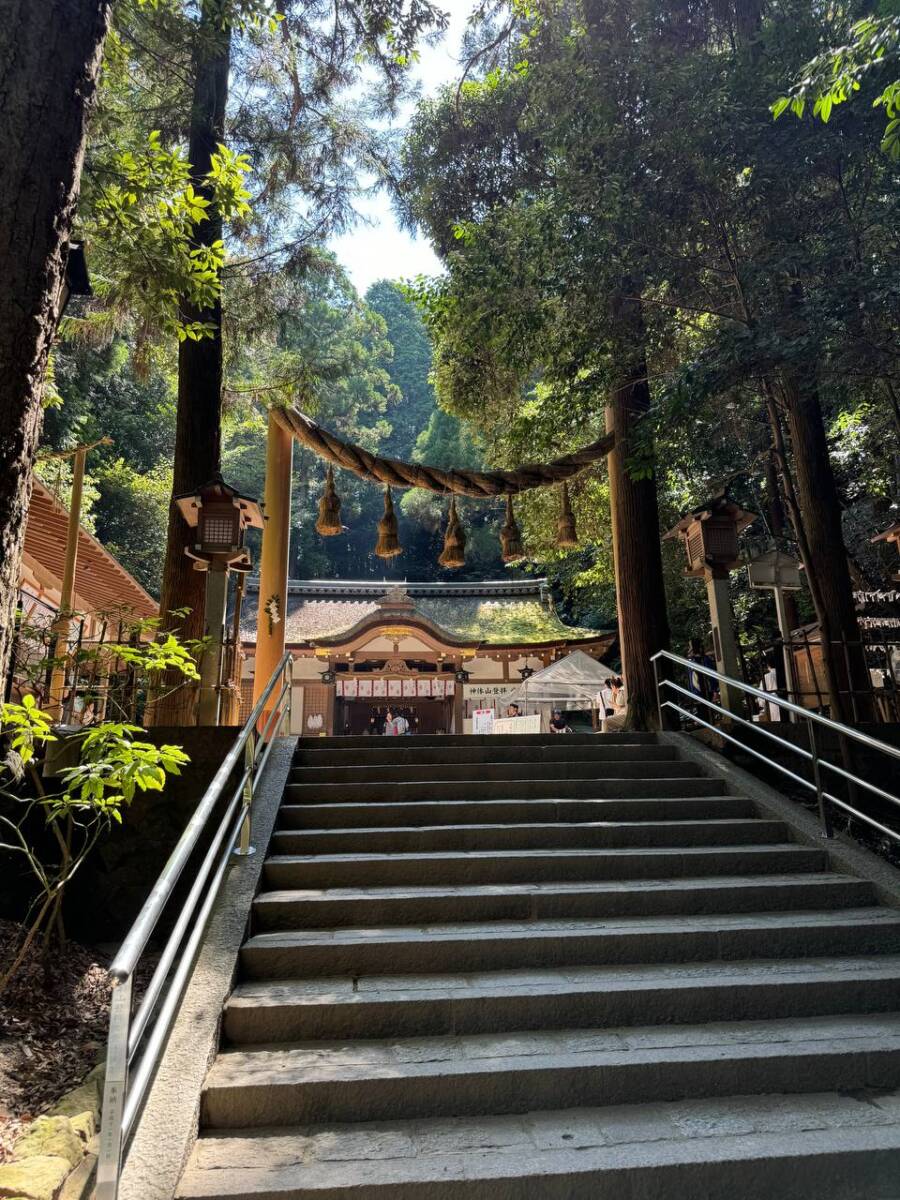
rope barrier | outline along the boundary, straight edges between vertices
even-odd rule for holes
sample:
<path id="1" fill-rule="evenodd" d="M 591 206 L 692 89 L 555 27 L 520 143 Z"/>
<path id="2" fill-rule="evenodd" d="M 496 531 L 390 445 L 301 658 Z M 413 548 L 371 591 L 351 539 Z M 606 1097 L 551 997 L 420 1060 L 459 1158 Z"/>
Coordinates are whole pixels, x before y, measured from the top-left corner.
<path id="1" fill-rule="evenodd" d="M 608 433 L 590 445 L 545 464 L 527 464 L 510 471 L 445 470 L 433 466 L 377 456 L 359 446 L 340 439 L 294 407 L 275 409 L 275 418 L 300 443 L 331 464 L 392 487 L 425 489 L 442 494 L 451 494 L 482 498 L 513 494 L 569 480 L 607 455 L 614 447 L 614 433 Z"/>

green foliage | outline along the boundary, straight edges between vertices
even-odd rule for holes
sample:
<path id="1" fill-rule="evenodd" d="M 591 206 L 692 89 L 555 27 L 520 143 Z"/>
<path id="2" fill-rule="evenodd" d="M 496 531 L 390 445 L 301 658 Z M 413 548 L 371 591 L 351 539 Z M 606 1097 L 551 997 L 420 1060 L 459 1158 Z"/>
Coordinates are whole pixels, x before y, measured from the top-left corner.
<path id="1" fill-rule="evenodd" d="M 250 167 L 249 158 L 220 144 L 206 179 L 209 198 L 194 189 L 189 162 L 182 148 L 164 148 L 159 130 L 151 130 L 143 153 L 126 148 L 115 153 L 97 186 L 91 220 L 85 223 L 87 237 L 102 244 L 117 265 L 115 287 L 105 289 L 108 302 L 126 297 L 133 315 L 162 334 L 197 340 L 213 332 L 208 322 L 183 320 L 182 305 L 208 310 L 220 296 L 225 249 L 223 240 L 202 241 L 202 228 L 212 207 L 226 223 L 250 215 L 245 179 Z"/>
<path id="2" fill-rule="evenodd" d="M 365 303 L 384 320 L 386 337 L 392 348 L 392 353 L 385 364 L 391 382 L 399 391 L 401 398 L 392 410 L 391 419 L 392 428 L 383 441 L 381 449 L 386 455 L 406 459 L 412 454 L 413 446 L 435 411 L 436 403 L 429 378 L 432 362 L 431 345 L 417 308 L 405 295 L 402 287 L 394 282 L 383 280 L 372 284 L 365 295 Z"/>
<path id="3" fill-rule="evenodd" d="M 41 774 L 35 769 L 37 756 L 49 744 L 58 740 L 51 714 L 42 710 L 34 695 L 25 693 L 19 702 L 0 703 L 0 738 L 7 742 L 6 756 L 0 767 L 0 826 L 9 840 L 0 842 L 0 849 L 22 856 L 35 882 L 36 894 L 26 923 L 27 931 L 16 957 L 0 979 L 0 993 L 15 973 L 33 940 L 41 930 L 47 946 L 53 933 L 62 931 L 61 904 L 67 885 L 112 823 L 122 823 L 122 809 L 130 804 L 138 791 L 162 791 L 169 776 L 178 775 L 189 759 L 180 746 L 166 744 L 157 746 L 140 738 L 141 727 L 128 721 L 105 720 L 78 735 L 79 762 L 59 771 L 60 788 L 47 792 Z M 112 663 L 121 659 L 150 677 L 171 668 L 192 679 L 198 675 L 191 654 L 170 634 L 154 642 L 106 645 L 101 651 Z M 44 840 L 34 836 L 33 814 L 40 813 L 55 854 Z M 156 622 L 136 622 L 135 633 L 153 631 Z"/>
<path id="4" fill-rule="evenodd" d="M 601 7 L 572 1 L 529 14 L 507 5 L 508 22 L 476 24 L 471 40 L 488 49 L 465 84 L 419 106 L 404 146 L 400 198 L 409 220 L 423 226 L 444 259 L 446 274 L 413 287 L 436 348 L 433 375 L 439 403 L 479 431 L 488 463 L 504 466 L 565 453 L 602 433 L 606 398 L 621 382 L 624 357 L 617 316 L 624 301 L 641 304 L 653 408 L 626 449 L 633 478 L 657 477 L 663 528 L 726 482 L 738 500 L 767 519 L 781 500 L 766 473 L 771 437 L 764 391 L 788 371 L 813 379 L 836 441 L 834 465 L 843 494 L 861 506 L 859 473 L 896 495 L 897 372 L 896 174 L 872 138 L 879 110 L 839 111 L 826 126 L 771 124 L 770 98 L 803 60 L 833 39 L 840 16 L 807 0 L 777 0 L 754 21 L 752 6 L 727 3 L 711 7 L 632 0 Z M 528 496 L 517 507 L 528 547 L 565 589 L 572 605 L 608 605 L 612 563 L 601 475 L 583 478 L 579 526 L 588 544 L 570 556 L 552 551 L 553 496 Z M 703 602 L 667 559 L 667 582 L 677 641 L 693 633 Z M 873 530 L 871 509 L 865 535 L 847 511 L 852 551 L 862 555 Z M 866 419 L 847 425 L 840 414 L 862 412 Z M 855 437 L 866 450 L 841 457 Z"/>
<path id="5" fill-rule="evenodd" d="M 9 746 L 19 757 L 22 766 L 26 766 L 34 757 L 36 749 L 48 742 L 57 740 L 51 731 L 52 721 L 50 715 L 39 708 L 33 695 L 27 693 L 22 699 L 21 704 L 7 702 L 0 706 L 0 733 L 5 728 L 11 734 Z"/>
<path id="6" fill-rule="evenodd" d="M 162 791 L 168 775 L 177 775 L 190 760 L 180 747 L 166 744 L 158 746 L 134 737 L 142 732 L 141 727 L 125 723 L 106 722 L 87 731 L 80 744 L 80 764 L 60 771 L 65 788 L 59 795 L 45 798 L 43 805 L 50 820 L 74 812 L 108 817 L 121 824 L 121 805 L 131 803 L 136 791 Z"/>
<path id="7" fill-rule="evenodd" d="M 162 633 L 157 640 L 134 644 L 111 642 L 107 648 L 107 652 L 113 659 L 117 658 L 151 676 L 173 669 L 179 671 L 186 679 L 199 679 L 194 658 L 187 646 L 182 645 L 173 633 Z"/>
<path id="8" fill-rule="evenodd" d="M 800 119 L 811 101 L 813 115 L 827 125 L 834 107 L 848 101 L 858 92 L 871 89 L 873 81 L 877 92 L 872 101 L 873 107 L 882 108 L 887 120 L 881 143 L 882 150 L 895 162 L 900 162 L 900 80 L 894 79 L 882 87 L 884 70 L 900 64 L 900 16 L 869 16 L 852 24 L 847 44 L 819 54 L 807 63 L 800 78 L 787 95 L 780 96 L 771 106 L 775 120 L 789 110 Z"/>

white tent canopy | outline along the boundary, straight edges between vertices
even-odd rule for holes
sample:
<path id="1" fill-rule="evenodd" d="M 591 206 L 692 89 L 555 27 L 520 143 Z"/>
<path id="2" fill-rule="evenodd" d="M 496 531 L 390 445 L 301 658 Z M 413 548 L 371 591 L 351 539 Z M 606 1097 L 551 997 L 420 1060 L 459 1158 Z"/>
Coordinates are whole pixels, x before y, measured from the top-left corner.
<path id="1" fill-rule="evenodd" d="M 562 659 L 558 660 L 530 677 L 507 699 L 507 703 L 526 704 L 550 704 L 561 709 L 594 707 L 596 695 L 607 681 L 615 676 L 615 672 L 592 658 L 582 650 L 575 650 Z"/>

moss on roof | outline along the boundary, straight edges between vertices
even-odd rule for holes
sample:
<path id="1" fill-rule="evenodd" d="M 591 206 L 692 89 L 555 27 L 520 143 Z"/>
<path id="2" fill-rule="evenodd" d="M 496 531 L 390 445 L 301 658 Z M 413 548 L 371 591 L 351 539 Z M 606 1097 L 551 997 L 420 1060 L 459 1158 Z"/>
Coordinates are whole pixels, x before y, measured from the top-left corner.
<path id="1" fill-rule="evenodd" d="M 461 640 L 489 642 L 493 644 L 514 644 L 547 642 L 557 640 L 575 640 L 597 637 L 599 631 L 565 625 L 554 612 L 543 606 L 539 600 L 466 598 L 454 599 L 417 599 L 416 606 L 418 611 Z"/>
<path id="2" fill-rule="evenodd" d="M 444 597 L 415 597 L 415 611 L 451 636 L 455 641 L 473 643 L 483 642 L 495 645 L 516 645 L 596 639 L 602 635 L 600 630 L 565 625 L 553 610 L 546 607 L 538 598 L 499 597 L 495 599 L 473 596 L 448 596 Z M 372 599 L 338 599 L 290 596 L 288 603 L 285 634 L 289 644 L 340 638 L 366 617 L 378 612 L 380 606 Z M 254 640 L 255 630 L 249 622 L 242 631 L 245 639 Z M 386 610 L 383 617 L 387 623 L 397 623 L 398 615 Z"/>

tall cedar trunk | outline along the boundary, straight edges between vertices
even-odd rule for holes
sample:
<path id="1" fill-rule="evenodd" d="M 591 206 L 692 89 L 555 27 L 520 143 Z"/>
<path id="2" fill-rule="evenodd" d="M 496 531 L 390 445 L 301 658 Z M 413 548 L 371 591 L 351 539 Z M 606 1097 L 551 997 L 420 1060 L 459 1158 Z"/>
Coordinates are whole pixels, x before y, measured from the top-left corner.
<path id="1" fill-rule="evenodd" d="M 220 471 L 223 360 L 221 327 L 222 311 L 220 299 L 209 309 L 198 309 L 186 303 L 182 307 L 183 321 L 203 321 L 214 326 L 214 333 L 197 341 L 186 339 L 179 345 L 177 417 L 173 480 L 173 496 L 199 488 Z M 195 190 L 211 200 L 211 191 L 205 182 L 218 144 L 224 141 L 230 55 L 230 31 L 222 28 L 222 0 L 205 0 L 194 58 L 194 89 L 189 144 L 192 182 Z M 192 569 L 192 561 L 184 552 L 195 538 L 173 503 L 170 507 L 162 585 L 161 612 L 184 638 L 201 638 L 204 633 L 204 606 L 206 575 Z M 182 687 L 172 691 L 156 705 L 153 719 L 156 724 L 192 724 L 196 697 L 193 688 Z M 222 219 L 214 206 L 209 206 L 207 219 L 197 226 L 196 242 L 208 244 L 223 237 Z M 167 614 L 178 609 L 190 609 L 188 616 L 169 620 Z"/>
<path id="2" fill-rule="evenodd" d="M 868 698 L 870 683 L 855 607 L 847 553 L 843 540 L 840 503 L 830 460 L 823 417 L 817 388 L 813 376 L 786 369 L 782 372 L 781 387 L 796 479 L 797 496 L 808 548 L 808 569 L 816 574 L 813 593 L 823 650 L 836 694 L 830 696 L 833 719 L 845 722 L 872 718 Z"/>
<path id="3" fill-rule="evenodd" d="M 626 467 L 631 450 L 630 437 L 635 424 L 649 408 L 650 398 L 644 345 L 645 331 L 639 302 L 618 297 L 613 300 L 613 318 L 616 334 L 614 352 L 620 381 L 612 390 L 606 412 L 607 429 L 615 433 L 615 446 L 608 456 L 608 467 L 620 645 L 628 698 L 628 726 L 635 729 L 649 729 L 659 726 L 652 655 L 670 644 L 662 564 L 656 478 L 634 480 Z M 623 295 L 634 296 L 637 292 L 626 285 Z"/>
<path id="4" fill-rule="evenodd" d="M 42 385 L 55 328 L 69 235 L 76 202 L 84 154 L 86 120 L 95 94 L 102 47 L 109 24 L 110 0 L 0 0 L 0 215 L 0 503 L 0 679 L 6 678 L 12 643 L 13 621 L 34 459 L 42 424 Z"/>

